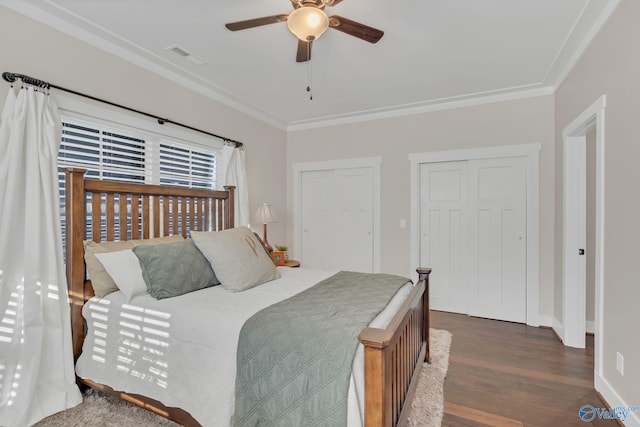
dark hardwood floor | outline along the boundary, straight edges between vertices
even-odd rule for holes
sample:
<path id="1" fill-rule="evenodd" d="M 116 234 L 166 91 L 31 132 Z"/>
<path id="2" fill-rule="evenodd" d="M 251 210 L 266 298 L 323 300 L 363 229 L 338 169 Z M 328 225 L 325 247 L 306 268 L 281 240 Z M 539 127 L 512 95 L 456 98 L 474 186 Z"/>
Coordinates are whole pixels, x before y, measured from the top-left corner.
<path id="1" fill-rule="evenodd" d="M 478 426 L 537 426 L 552 427 L 575 426 L 617 426 L 617 421 L 595 419 L 589 423 L 583 422 L 578 415 L 579 408 L 586 404 L 598 408 L 607 407 L 593 388 L 593 336 L 587 338 L 587 348 L 582 350 L 564 347 L 551 329 L 530 327 L 526 325 L 471 317 L 463 315 L 433 311 L 431 317 L 431 327 L 439 329 L 446 329 L 453 334 L 448 371 L 444 386 L 445 405 L 442 426 L 455 427 Z"/>

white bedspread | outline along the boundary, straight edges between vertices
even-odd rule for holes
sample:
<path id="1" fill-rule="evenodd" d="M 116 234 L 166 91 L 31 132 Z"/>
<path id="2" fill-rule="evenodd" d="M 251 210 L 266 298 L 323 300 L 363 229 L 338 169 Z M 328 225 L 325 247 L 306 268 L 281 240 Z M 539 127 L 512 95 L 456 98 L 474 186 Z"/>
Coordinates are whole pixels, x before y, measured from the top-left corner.
<path id="1" fill-rule="evenodd" d="M 121 292 L 115 292 L 100 300 L 93 299 L 85 304 L 83 313 L 89 325 L 82 352 L 75 369 L 79 376 L 110 386 L 115 390 L 144 395 L 155 399 L 170 407 L 178 407 L 187 411 L 204 426 L 228 426 L 233 413 L 235 394 L 235 373 L 237 341 L 241 327 L 248 318 L 261 309 L 301 292 L 336 272 L 279 267 L 282 278 L 243 292 L 231 293 L 218 286 L 163 300 L 156 300 L 147 294 L 136 297 L 128 304 Z M 359 345 L 354 362 L 349 394 L 348 426 L 361 426 L 363 422 L 364 377 L 363 372 L 363 346 Z M 372 327 L 385 327 L 411 291 L 411 285 L 402 288 L 383 312 L 371 323 Z"/>

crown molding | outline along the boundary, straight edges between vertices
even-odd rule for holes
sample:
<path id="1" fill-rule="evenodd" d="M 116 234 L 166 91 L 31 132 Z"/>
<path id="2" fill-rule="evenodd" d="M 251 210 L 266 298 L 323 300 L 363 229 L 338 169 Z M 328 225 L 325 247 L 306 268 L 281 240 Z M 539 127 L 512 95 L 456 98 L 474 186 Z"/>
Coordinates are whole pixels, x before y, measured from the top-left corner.
<path id="1" fill-rule="evenodd" d="M 324 127 L 341 125 L 373 120 L 377 120 L 438 111 L 483 105 L 541 96 L 551 95 L 555 92 L 552 86 L 530 88 L 521 87 L 504 90 L 472 94 L 462 97 L 443 98 L 425 102 L 358 112 L 304 121 L 292 122 L 285 128 L 289 132 Z"/>
<path id="2" fill-rule="evenodd" d="M 43 2 L 49 6 L 60 10 L 74 20 L 102 31 L 106 37 L 99 36 L 94 33 L 83 28 L 78 24 L 71 23 L 57 16 L 38 7 L 34 7 L 26 1 L 6 0 L 0 0 L 0 4 L 14 11 L 92 46 L 115 56 L 205 96 L 281 130 L 286 130 L 286 123 L 276 118 L 257 107 L 249 104 L 222 88 L 207 84 L 196 82 L 199 78 L 187 70 L 170 63 L 164 59 L 105 30 L 47 1 Z M 143 56 L 107 39 L 106 35 L 120 40 L 125 44 L 145 53 L 149 58 Z M 153 62 L 150 58 L 158 59 L 165 62 L 167 66 L 163 66 Z"/>
<path id="3" fill-rule="evenodd" d="M 591 44 L 604 25 L 621 2 L 621 0 L 610 0 L 607 2 L 598 2 L 590 0 L 585 6 L 580 16 L 579 16 L 549 69 L 544 80 L 550 86 L 552 86 L 555 92 L 564 81 Z M 587 28 L 579 28 L 586 26 Z"/>

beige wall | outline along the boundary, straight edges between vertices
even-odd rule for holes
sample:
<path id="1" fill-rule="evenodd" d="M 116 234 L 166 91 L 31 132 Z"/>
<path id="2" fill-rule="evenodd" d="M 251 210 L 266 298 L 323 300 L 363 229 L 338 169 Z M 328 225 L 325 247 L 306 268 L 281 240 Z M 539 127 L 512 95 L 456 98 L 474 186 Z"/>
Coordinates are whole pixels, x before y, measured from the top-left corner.
<path id="1" fill-rule="evenodd" d="M 562 130 L 579 114 L 605 93 L 607 97 L 607 107 L 605 111 L 605 226 L 604 259 L 603 360 L 604 378 L 627 404 L 635 406 L 640 402 L 640 341 L 637 337 L 637 329 L 640 324 L 638 264 L 640 257 L 640 223 L 638 216 L 640 201 L 638 194 L 640 175 L 638 164 L 640 157 L 640 145 L 636 128 L 640 114 L 640 56 L 638 48 L 640 37 L 640 3 L 636 0 L 623 0 L 617 9 L 556 93 L 555 111 L 556 133 L 556 234 L 556 319 L 562 319 L 561 259 L 562 195 Z M 625 373 L 623 377 L 616 372 L 616 352 L 622 353 L 625 360 Z"/>
<path id="2" fill-rule="evenodd" d="M 286 136 L 284 132 L 164 78 L 12 11 L 0 6 L 0 38 L 3 42 L 0 58 L 0 72 L 7 71 L 29 75 L 71 89 L 105 99 L 180 122 L 245 143 L 251 214 L 263 200 L 272 203 L 279 212 L 285 213 L 286 196 L 283 190 L 286 180 Z M 275 242 L 284 238 L 285 222 L 270 226 L 269 231 Z M 2 103 L 9 84 L 1 80 Z"/>
<path id="3" fill-rule="evenodd" d="M 436 151 L 532 143 L 541 143 L 540 170 L 540 312 L 549 322 L 553 309 L 553 228 L 554 187 L 553 96 L 543 96 L 533 98 L 371 121 L 314 129 L 289 132 L 287 147 L 288 175 L 288 212 L 291 218 L 293 202 L 291 197 L 293 173 L 291 167 L 292 163 L 301 162 L 381 156 L 381 272 L 410 275 L 410 229 L 400 229 L 400 219 L 410 219 L 410 192 L 409 185 L 410 171 L 409 154 Z M 288 229 L 289 243 L 293 240 L 293 224 L 290 220 Z"/>

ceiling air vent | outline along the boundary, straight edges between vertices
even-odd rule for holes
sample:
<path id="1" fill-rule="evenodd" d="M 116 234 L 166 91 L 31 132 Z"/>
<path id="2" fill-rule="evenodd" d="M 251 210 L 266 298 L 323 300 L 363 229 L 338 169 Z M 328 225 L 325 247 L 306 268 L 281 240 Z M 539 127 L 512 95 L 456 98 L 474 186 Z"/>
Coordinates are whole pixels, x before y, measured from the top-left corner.
<path id="1" fill-rule="evenodd" d="M 207 61 L 188 51 L 182 47 L 176 44 L 164 48 L 198 65 L 202 65 L 207 63 Z"/>

